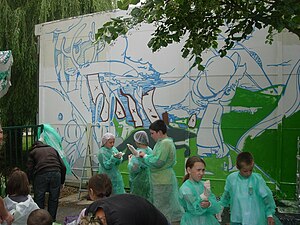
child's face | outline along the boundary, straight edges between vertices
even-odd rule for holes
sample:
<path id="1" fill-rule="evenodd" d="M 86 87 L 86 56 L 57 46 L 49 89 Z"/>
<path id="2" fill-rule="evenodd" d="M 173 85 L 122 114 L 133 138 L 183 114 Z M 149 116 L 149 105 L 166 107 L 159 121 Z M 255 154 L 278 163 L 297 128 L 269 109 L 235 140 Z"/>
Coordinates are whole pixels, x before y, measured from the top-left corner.
<path id="1" fill-rule="evenodd" d="M 189 174 L 189 179 L 193 180 L 197 182 L 201 180 L 205 172 L 205 165 L 201 162 L 196 162 L 192 168 L 187 167 L 187 171 Z"/>
<path id="2" fill-rule="evenodd" d="M 158 139 L 162 137 L 161 136 L 159 131 L 157 132 L 153 130 L 150 129 L 150 132 L 151 136 L 156 143 Z"/>
<path id="3" fill-rule="evenodd" d="M 241 163 L 241 167 L 240 172 L 241 176 L 246 177 L 244 178 L 249 178 L 247 177 L 251 176 L 252 172 L 253 172 L 254 162 L 250 163 L 252 164 Z"/>
<path id="4" fill-rule="evenodd" d="M 107 148 L 109 148 L 109 149 L 113 147 L 115 142 L 115 139 L 109 139 L 105 144 L 104 146 Z"/>

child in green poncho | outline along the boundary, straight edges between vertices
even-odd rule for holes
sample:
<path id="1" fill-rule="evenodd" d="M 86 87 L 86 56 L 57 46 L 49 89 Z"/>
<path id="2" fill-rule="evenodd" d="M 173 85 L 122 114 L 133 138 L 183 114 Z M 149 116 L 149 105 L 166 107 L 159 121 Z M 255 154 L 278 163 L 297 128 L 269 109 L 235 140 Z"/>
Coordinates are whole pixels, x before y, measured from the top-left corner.
<path id="1" fill-rule="evenodd" d="M 123 159 L 123 153 L 118 151 L 116 147 L 114 147 L 115 140 L 115 136 L 113 134 L 109 133 L 105 133 L 102 138 L 102 142 L 101 147 L 98 153 L 99 169 L 98 173 L 104 173 L 108 175 L 112 182 L 113 187 L 112 194 L 120 194 L 125 193 L 123 179 L 120 172 L 118 168 Z"/>
<path id="2" fill-rule="evenodd" d="M 197 156 L 193 156 L 187 159 L 186 166 L 186 171 L 187 173 L 184 178 L 184 182 L 179 190 L 179 199 L 181 204 L 185 210 L 185 212 L 181 220 L 180 225 L 219 225 L 219 223 L 214 215 L 220 212 L 221 208 L 214 195 L 210 190 L 210 184 L 209 180 L 204 182 L 202 179 L 204 175 L 206 165 L 203 159 Z"/>
<path id="3" fill-rule="evenodd" d="M 154 207 L 155 205 L 166 217 L 171 223 L 174 222 L 180 221 L 182 214 L 182 209 L 179 203 L 178 196 L 178 188 L 177 181 L 173 167 L 176 163 L 176 149 L 173 140 L 167 136 L 167 127 L 163 120 L 157 120 L 151 124 L 149 128 L 151 136 L 156 143 L 153 149 L 152 154 L 148 155 L 143 152 L 139 152 L 139 156 L 142 158 L 142 162 L 146 164 L 150 168 L 151 188 Z"/>
<path id="4" fill-rule="evenodd" d="M 152 149 L 147 145 L 149 145 L 149 141 L 147 133 L 144 131 L 139 131 L 134 134 L 134 139 L 135 143 L 138 148 L 136 149 L 135 154 L 129 155 L 129 160 L 128 167 L 130 178 L 130 193 L 143 197 L 149 201 L 152 202 L 151 192 L 150 187 L 150 171 L 148 166 L 144 163 L 142 161 L 138 154 L 142 151 L 148 155 L 152 154 Z"/>
<path id="5" fill-rule="evenodd" d="M 276 206 L 271 191 L 260 174 L 253 172 L 254 164 L 254 158 L 250 152 L 242 152 L 237 155 L 236 164 L 238 171 L 232 173 L 227 177 L 223 195 L 221 198 L 221 204 L 224 208 L 230 206 L 230 225 L 268 225 L 281 224 L 279 220 L 274 216 Z"/>

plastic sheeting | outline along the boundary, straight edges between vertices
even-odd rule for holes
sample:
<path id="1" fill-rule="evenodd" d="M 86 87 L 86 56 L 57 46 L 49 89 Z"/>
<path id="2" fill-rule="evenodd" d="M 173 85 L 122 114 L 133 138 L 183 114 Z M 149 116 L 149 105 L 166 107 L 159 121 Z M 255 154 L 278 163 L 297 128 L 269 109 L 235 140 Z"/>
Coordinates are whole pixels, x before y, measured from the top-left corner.
<path id="1" fill-rule="evenodd" d="M 0 98 L 1 98 L 6 94 L 8 90 L 11 85 L 10 79 L 11 77 L 11 67 L 13 63 L 13 58 L 12 53 L 9 49 L 8 51 L 0 51 Z"/>
<path id="2" fill-rule="evenodd" d="M 39 128 L 38 135 L 38 139 L 44 143 L 52 147 L 58 152 L 66 167 L 66 174 L 71 174 L 72 172 L 71 168 L 64 153 L 62 146 L 62 138 L 54 128 L 49 124 L 43 124 L 43 129 L 42 133 L 40 129 Z"/>

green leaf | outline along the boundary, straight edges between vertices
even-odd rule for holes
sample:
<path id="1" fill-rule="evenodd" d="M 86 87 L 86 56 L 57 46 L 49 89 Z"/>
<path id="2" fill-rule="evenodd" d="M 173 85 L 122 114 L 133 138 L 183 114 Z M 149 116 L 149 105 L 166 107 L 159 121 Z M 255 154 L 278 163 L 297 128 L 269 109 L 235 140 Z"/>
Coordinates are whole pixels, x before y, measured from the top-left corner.
<path id="1" fill-rule="evenodd" d="M 255 26 L 256 28 L 261 29 L 262 27 L 261 23 L 257 22 L 256 21 Z"/>
<path id="2" fill-rule="evenodd" d="M 133 8 L 130 14 L 131 16 L 135 17 L 139 17 L 141 14 L 141 9 L 136 7 L 137 8 Z"/>
<path id="3" fill-rule="evenodd" d="M 221 49 L 220 51 L 219 49 L 220 57 L 222 57 L 226 56 L 227 52 L 225 49 Z"/>
<path id="4" fill-rule="evenodd" d="M 252 33 L 253 29 L 252 23 L 249 23 L 246 28 L 245 30 L 245 34 L 247 34 L 247 35 Z"/>
<path id="5" fill-rule="evenodd" d="M 190 51 L 188 49 L 184 49 L 182 55 L 183 58 L 185 58 L 189 55 Z"/>
<path id="6" fill-rule="evenodd" d="M 137 4 L 141 1 L 139 0 L 130 0 L 130 4 L 136 5 Z"/>
<path id="7" fill-rule="evenodd" d="M 147 45 L 149 48 L 152 48 L 153 45 L 155 40 L 154 38 L 151 38 Z"/>
<path id="8" fill-rule="evenodd" d="M 130 4 L 129 0 L 120 0 L 122 1 L 117 1 L 117 7 L 122 10 L 127 10 L 129 8 L 129 4 Z"/>
<path id="9" fill-rule="evenodd" d="M 199 64 L 198 65 L 198 70 L 203 71 L 205 68 L 203 65 Z"/>

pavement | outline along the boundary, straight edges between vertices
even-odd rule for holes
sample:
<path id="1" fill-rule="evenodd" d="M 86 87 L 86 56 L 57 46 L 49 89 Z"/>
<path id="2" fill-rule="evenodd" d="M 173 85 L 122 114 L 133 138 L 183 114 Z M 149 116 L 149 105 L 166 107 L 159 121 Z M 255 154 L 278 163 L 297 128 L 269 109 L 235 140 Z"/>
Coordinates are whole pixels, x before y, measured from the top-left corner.
<path id="1" fill-rule="evenodd" d="M 91 201 L 86 199 L 87 195 L 87 193 L 81 193 L 81 197 L 82 198 L 78 199 L 78 193 L 76 193 L 59 199 L 59 204 L 58 208 L 57 213 L 56 223 L 62 224 L 63 225 L 66 217 L 69 216 L 77 216 L 80 214 L 81 210 L 85 208 L 90 204 L 93 202 Z"/>

